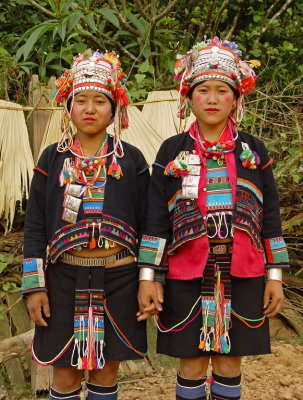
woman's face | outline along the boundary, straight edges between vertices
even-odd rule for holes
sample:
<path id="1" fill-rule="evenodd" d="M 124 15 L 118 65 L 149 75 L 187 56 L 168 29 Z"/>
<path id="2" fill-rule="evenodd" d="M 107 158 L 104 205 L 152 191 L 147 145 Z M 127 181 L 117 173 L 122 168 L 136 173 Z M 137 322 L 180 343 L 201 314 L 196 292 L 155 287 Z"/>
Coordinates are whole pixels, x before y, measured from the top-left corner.
<path id="1" fill-rule="evenodd" d="M 86 90 L 88 91 L 83 91 L 75 95 L 71 113 L 72 121 L 76 128 L 78 134 L 88 136 L 102 134 L 106 133 L 106 129 L 112 121 L 112 106 L 110 100 L 102 93 L 92 90 Z"/>
<path id="2" fill-rule="evenodd" d="M 228 84 L 218 80 L 208 80 L 196 86 L 193 91 L 190 100 L 194 114 L 195 114 L 198 121 L 204 128 L 211 127 L 212 129 L 216 126 L 223 127 L 227 121 L 228 117 L 232 112 L 236 105 L 236 99 L 233 91 Z"/>

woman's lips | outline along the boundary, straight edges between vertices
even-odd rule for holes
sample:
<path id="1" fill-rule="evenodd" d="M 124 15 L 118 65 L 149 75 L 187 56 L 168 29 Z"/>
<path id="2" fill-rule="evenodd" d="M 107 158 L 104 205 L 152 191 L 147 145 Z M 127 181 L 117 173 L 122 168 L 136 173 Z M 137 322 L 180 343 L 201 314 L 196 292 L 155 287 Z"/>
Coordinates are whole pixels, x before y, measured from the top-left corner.
<path id="1" fill-rule="evenodd" d="M 96 121 L 94 118 L 87 118 L 83 120 L 87 123 L 92 123 Z"/>
<path id="2" fill-rule="evenodd" d="M 212 113 L 210 114 L 218 112 L 220 110 L 213 108 L 209 108 L 204 110 L 208 113 Z"/>

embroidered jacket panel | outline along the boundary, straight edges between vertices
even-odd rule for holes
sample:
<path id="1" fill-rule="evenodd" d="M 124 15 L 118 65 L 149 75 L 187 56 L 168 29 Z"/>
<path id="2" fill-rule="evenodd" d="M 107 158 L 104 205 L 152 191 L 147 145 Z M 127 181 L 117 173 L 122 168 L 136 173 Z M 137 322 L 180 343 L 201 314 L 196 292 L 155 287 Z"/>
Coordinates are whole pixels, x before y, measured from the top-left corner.
<path id="1" fill-rule="evenodd" d="M 165 272 L 167 268 L 167 258 L 178 246 L 188 241 L 193 240 L 206 234 L 206 216 L 202 215 L 195 199 L 182 199 L 182 178 L 164 175 L 164 170 L 167 164 L 176 158 L 181 151 L 194 152 L 194 139 L 187 133 L 182 133 L 166 140 L 161 147 L 157 155 L 154 165 L 149 189 L 146 230 L 142 238 L 138 263 L 139 267 L 146 267 Z M 233 227 L 248 233 L 257 249 L 264 251 L 266 259 L 267 267 L 280 266 L 287 266 L 288 257 L 284 241 L 282 237 L 281 224 L 278 196 L 271 166 L 271 160 L 264 145 L 259 139 L 240 131 L 234 153 L 237 177 L 236 186 L 236 197 L 233 209 L 232 223 Z M 255 169 L 244 168 L 239 157 L 243 150 L 242 143 L 247 143 L 250 149 L 257 152 L 261 160 L 260 165 Z"/>
<path id="2" fill-rule="evenodd" d="M 74 157 L 71 152 L 61 153 L 57 152 L 57 143 L 46 148 L 39 159 L 32 181 L 29 199 L 27 205 L 24 232 L 24 246 L 23 293 L 40 290 L 46 290 L 43 270 L 47 261 L 55 262 L 61 253 L 82 244 L 87 244 L 90 238 L 89 227 L 93 222 L 100 230 L 99 234 L 105 238 L 121 244 L 129 249 L 133 255 L 137 255 L 139 238 L 145 221 L 146 198 L 149 180 L 149 169 L 143 154 L 135 147 L 123 141 L 124 156 L 118 160 L 124 175 L 118 180 L 108 175 L 105 189 L 103 207 L 103 214 L 89 215 L 89 219 L 84 213 L 83 202 L 80 207 L 76 224 L 71 224 L 62 220 L 64 193 L 65 188 L 59 186 L 59 176 L 65 159 Z M 113 147 L 113 140 L 109 136 L 109 153 Z M 107 160 L 107 168 L 111 162 L 111 155 Z"/>

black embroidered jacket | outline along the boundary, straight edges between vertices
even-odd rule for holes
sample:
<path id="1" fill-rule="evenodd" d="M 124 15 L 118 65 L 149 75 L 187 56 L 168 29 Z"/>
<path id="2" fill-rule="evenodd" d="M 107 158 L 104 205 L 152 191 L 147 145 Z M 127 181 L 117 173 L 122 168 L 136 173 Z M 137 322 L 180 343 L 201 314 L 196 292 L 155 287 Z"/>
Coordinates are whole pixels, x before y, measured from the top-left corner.
<path id="1" fill-rule="evenodd" d="M 58 257 L 66 250 L 88 243 L 90 238 L 89 225 L 96 224 L 99 230 L 98 234 L 104 238 L 121 244 L 129 249 L 133 255 L 137 256 L 139 238 L 145 219 L 146 198 L 149 179 L 149 172 L 147 163 L 142 153 L 135 147 L 123 141 L 124 156 L 118 159 L 123 175 L 119 180 L 107 175 L 102 213 L 91 214 L 88 219 L 84 214 L 82 203 L 80 207 L 76 223 L 72 224 L 62 220 L 64 193 L 65 188 L 59 185 L 59 176 L 66 158 L 73 158 L 73 154 L 69 151 L 63 153 L 57 152 L 57 144 L 53 144 L 45 149 L 39 160 L 32 180 L 30 194 L 27 206 L 24 230 L 24 255 L 22 289 L 23 293 L 45 290 L 44 268 L 47 261 L 55 262 Z M 108 153 L 112 152 L 113 144 L 113 138 L 109 137 Z M 111 162 L 110 155 L 107 160 L 107 168 Z"/>
<path id="2" fill-rule="evenodd" d="M 162 145 L 155 159 L 149 190 L 146 227 L 141 243 L 138 263 L 139 267 L 148 267 L 164 273 L 167 269 L 167 255 L 173 254 L 174 249 L 185 242 L 199 237 L 206 233 L 206 222 L 201 213 L 195 199 L 182 199 L 182 179 L 164 175 L 164 170 L 167 164 L 176 158 L 181 151 L 194 152 L 194 139 L 187 133 L 182 133 L 167 139 Z M 285 267 L 288 263 L 288 256 L 284 241 L 282 237 L 279 201 L 271 165 L 271 160 L 262 141 L 247 133 L 239 132 L 234 153 L 237 174 L 236 191 L 236 201 L 234 205 L 232 220 L 232 226 L 247 232 L 256 247 L 263 250 L 265 254 L 267 267 Z M 243 150 L 242 143 L 248 144 L 250 150 L 257 152 L 261 161 L 257 169 L 249 169 L 243 167 L 239 157 Z"/>

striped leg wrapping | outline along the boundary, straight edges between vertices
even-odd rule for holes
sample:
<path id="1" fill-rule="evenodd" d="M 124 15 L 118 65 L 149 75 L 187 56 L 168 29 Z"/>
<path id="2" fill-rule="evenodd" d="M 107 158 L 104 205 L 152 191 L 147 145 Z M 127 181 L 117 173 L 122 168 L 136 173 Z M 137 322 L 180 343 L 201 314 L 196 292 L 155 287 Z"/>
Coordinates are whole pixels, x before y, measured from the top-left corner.
<path id="1" fill-rule="evenodd" d="M 49 400 L 80 400 L 80 396 L 81 386 L 80 388 L 68 393 L 63 393 L 55 391 L 52 387 L 50 390 L 49 397 Z"/>
<path id="2" fill-rule="evenodd" d="M 204 378 L 196 380 L 191 380 L 183 378 L 178 374 L 177 376 L 176 393 L 176 398 L 179 400 L 206 400 L 206 378 Z"/>
<path id="3" fill-rule="evenodd" d="M 117 400 L 118 398 L 118 385 L 116 384 L 112 386 L 105 386 L 95 385 L 87 382 L 87 386 L 88 394 L 87 400 Z"/>
<path id="4" fill-rule="evenodd" d="M 234 377 L 230 378 L 224 377 L 219 376 L 213 373 L 213 382 L 211 385 L 211 400 L 239 400 L 241 396 L 241 375 Z"/>

